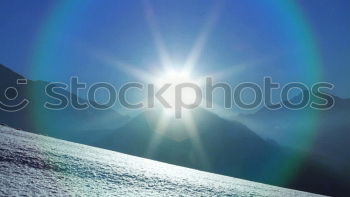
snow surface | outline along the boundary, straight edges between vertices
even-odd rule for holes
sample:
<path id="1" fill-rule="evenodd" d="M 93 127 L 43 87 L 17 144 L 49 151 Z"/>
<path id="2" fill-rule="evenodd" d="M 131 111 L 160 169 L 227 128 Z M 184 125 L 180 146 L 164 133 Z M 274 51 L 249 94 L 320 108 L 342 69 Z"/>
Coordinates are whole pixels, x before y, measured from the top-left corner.
<path id="1" fill-rule="evenodd" d="M 0 196 L 77 196 L 192 196 L 317 196 L 313 194 L 277 187 L 224 176 L 186 168 L 150 160 L 106 150 L 47 137 L 16 130 L 6 127 L 0 126 Z"/>

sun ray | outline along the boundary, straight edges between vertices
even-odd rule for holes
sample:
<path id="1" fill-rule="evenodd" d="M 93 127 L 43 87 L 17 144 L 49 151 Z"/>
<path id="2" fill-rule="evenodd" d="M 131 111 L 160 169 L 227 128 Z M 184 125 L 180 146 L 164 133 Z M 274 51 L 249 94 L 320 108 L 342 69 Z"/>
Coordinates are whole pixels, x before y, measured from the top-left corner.
<path id="1" fill-rule="evenodd" d="M 229 77 L 233 77 L 238 75 L 242 73 L 249 65 L 245 64 L 240 64 L 238 65 L 234 65 L 229 67 L 222 71 L 215 71 L 211 72 L 211 73 L 210 77 L 214 79 L 221 79 L 221 80 Z M 205 78 L 210 76 L 202 76 L 203 79 L 203 77 Z"/>
<path id="2" fill-rule="evenodd" d="M 195 122 L 193 118 L 192 114 L 187 114 L 187 117 L 184 118 L 184 124 L 189 135 L 190 135 L 190 139 L 192 142 L 196 151 L 198 152 L 198 155 L 201 162 L 200 162 L 203 166 L 204 168 L 209 169 L 210 169 L 210 164 L 207 156 L 203 148 L 203 146 L 198 135 L 198 130 Z"/>
<path id="3" fill-rule="evenodd" d="M 152 157 L 154 153 L 155 150 L 159 144 L 161 140 L 162 135 L 167 128 L 170 120 L 169 116 L 164 115 L 160 115 L 155 127 L 155 132 L 151 138 L 151 139 L 149 143 L 149 147 L 148 147 L 146 155 L 150 157 Z M 162 113 L 164 113 L 163 111 Z"/>
<path id="4" fill-rule="evenodd" d="M 158 25 L 155 19 L 153 9 L 151 5 L 148 1 L 144 1 L 145 13 L 151 32 L 157 48 L 159 55 L 159 56 L 163 69 L 167 69 L 168 67 L 172 67 L 172 62 L 170 56 L 164 43 L 163 40 L 161 33 L 160 33 Z"/>
<path id="5" fill-rule="evenodd" d="M 192 72 L 193 69 L 195 65 L 196 65 L 199 58 L 206 42 L 207 42 L 208 38 L 209 35 L 212 30 L 216 20 L 217 20 L 219 11 L 219 6 L 216 6 L 209 16 L 206 23 L 200 32 L 200 33 L 195 43 L 190 52 L 184 65 L 184 68 L 190 72 Z"/>
<path id="6" fill-rule="evenodd" d="M 137 67 L 119 60 L 110 56 L 99 54 L 97 56 L 100 61 L 102 61 L 103 64 L 123 72 L 124 73 L 137 79 L 142 81 L 143 82 L 151 82 L 154 78 L 154 76 L 148 71 L 143 70 L 138 68 Z"/>

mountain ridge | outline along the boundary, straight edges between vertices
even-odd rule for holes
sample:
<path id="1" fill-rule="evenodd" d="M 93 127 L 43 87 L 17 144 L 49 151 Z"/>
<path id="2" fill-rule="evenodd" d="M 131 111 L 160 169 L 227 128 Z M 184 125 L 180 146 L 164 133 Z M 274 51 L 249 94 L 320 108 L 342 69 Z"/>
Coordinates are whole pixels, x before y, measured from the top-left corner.
<path id="1" fill-rule="evenodd" d="M 0 111 L 1 123 L 17 128 L 33 132 L 45 134 L 60 138 L 64 138 L 66 139 L 73 135 L 73 131 L 91 129 L 92 127 L 101 128 L 117 128 L 119 123 L 125 122 L 128 118 L 111 109 L 105 110 L 97 110 L 90 108 L 83 110 L 76 110 L 69 106 L 61 110 L 49 110 L 44 107 L 44 103 L 49 101 L 51 102 L 55 101 L 45 93 L 45 87 L 50 83 L 45 81 L 34 81 L 27 79 L 8 68 L 0 64 L 0 91 L 4 92 L 8 87 L 12 87 L 16 89 L 18 93 L 18 97 L 14 100 L 7 99 L 4 94 L 1 94 L 0 101 L 5 104 L 13 105 L 17 104 L 24 99 L 28 99 L 29 103 L 27 107 L 20 111 L 12 112 Z M 65 90 L 59 92 L 68 98 L 72 97 L 84 102 L 85 100 Z M 25 80 L 25 84 L 17 84 L 17 79 Z M 63 123 L 58 124 L 57 120 L 59 120 Z"/>
<path id="2" fill-rule="evenodd" d="M 119 120 L 113 118 L 118 117 L 113 110 L 102 111 L 88 110 L 76 112 L 73 108 L 57 111 L 48 110 L 43 108 L 38 108 L 38 105 L 32 105 L 27 109 L 17 113 L 0 112 L 0 117 L 4 123 L 14 127 L 33 132 L 71 141 L 95 146 L 165 162 L 197 169 L 255 181 L 324 194 L 339 194 L 347 190 L 341 176 L 325 169 L 323 165 L 316 162 L 311 158 L 302 158 L 299 164 L 298 171 L 285 182 L 280 182 L 279 178 L 284 176 L 285 171 L 295 170 L 286 165 L 290 159 L 296 157 L 299 153 L 282 147 L 265 139 L 242 123 L 235 121 L 228 121 L 206 110 L 198 109 L 192 111 L 193 121 L 197 127 L 191 132 L 187 132 L 188 127 L 179 120 L 171 120 L 169 127 L 165 129 L 165 133 L 161 134 L 157 133 L 159 112 L 145 112 L 134 118 L 128 119 L 119 127 L 115 127 Z M 26 87 L 15 86 L 21 95 L 19 99 L 29 96 L 35 103 L 42 103 L 48 99 L 42 91 L 47 82 L 29 80 Z M 11 85 L 16 82 L 17 78 L 8 79 L 4 77 L 0 79 Z M 98 123 L 95 127 L 91 125 L 94 121 Z M 107 123 L 98 121 L 108 119 Z M 6 76 L 6 73 L 0 73 L 0 75 Z M 0 102 L 5 99 L 0 97 Z M 21 76 L 10 74 L 14 76 Z"/>
<path id="3" fill-rule="evenodd" d="M 334 194 L 338 191 L 345 191 L 343 180 L 313 160 L 313 158 L 304 158 L 300 161 L 299 172 L 296 172 L 295 176 L 286 182 L 280 182 L 279 177 L 283 176 L 285 169 L 292 170 L 285 164 L 299 154 L 293 150 L 283 148 L 273 143 L 268 142 L 239 122 L 226 120 L 206 110 L 194 110 L 193 115 L 194 122 L 197 126 L 198 131 L 196 137 L 189 135 L 187 139 L 179 140 L 171 135 L 167 135 L 167 132 L 177 132 L 180 127 L 178 122 L 169 125 L 163 133 L 159 134 L 154 130 L 155 126 L 154 118 L 149 116 L 160 114 L 152 111 L 144 112 L 134 118 L 128 123 L 114 132 L 104 138 L 98 143 L 93 145 L 95 146 L 163 162 L 230 176 L 279 186 L 325 194 Z M 329 188 L 325 188 L 329 181 L 335 183 Z M 197 144 L 201 144 L 202 150 Z M 153 149 L 149 147 L 153 144 Z M 323 188 L 321 192 L 319 188 Z"/>

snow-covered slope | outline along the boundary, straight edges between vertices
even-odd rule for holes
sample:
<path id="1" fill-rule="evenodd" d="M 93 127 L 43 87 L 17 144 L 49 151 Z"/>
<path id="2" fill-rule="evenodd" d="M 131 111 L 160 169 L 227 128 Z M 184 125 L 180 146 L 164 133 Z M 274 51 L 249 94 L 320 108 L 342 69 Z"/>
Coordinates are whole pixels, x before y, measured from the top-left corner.
<path id="1" fill-rule="evenodd" d="M 110 196 L 172 196 L 181 194 L 185 196 L 266 196 L 314 196 L 314 194 L 306 193 L 262 184 L 224 176 L 204 172 L 163 163 L 87 146 L 20 131 L 0 126 L 0 196 L 5 196 L 27 194 L 31 196 L 36 195 L 55 195 Z"/>

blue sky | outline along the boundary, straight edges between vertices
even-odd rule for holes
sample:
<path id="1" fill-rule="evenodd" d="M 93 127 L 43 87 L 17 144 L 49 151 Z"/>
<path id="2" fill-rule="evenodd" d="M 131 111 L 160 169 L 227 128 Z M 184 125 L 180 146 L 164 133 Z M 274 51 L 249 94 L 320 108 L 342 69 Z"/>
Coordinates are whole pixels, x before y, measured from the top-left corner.
<path id="1" fill-rule="evenodd" d="M 146 16 L 147 3 L 153 8 L 154 20 L 172 60 L 180 66 L 186 60 L 196 40 L 210 19 L 211 14 L 216 13 L 217 17 L 210 30 L 201 54 L 195 68 L 197 74 L 209 74 L 215 72 L 233 72 L 224 78 L 218 80 L 236 83 L 243 81 L 261 82 L 264 76 L 273 76 L 274 80 L 283 83 L 294 81 L 308 82 L 310 72 L 314 72 L 304 61 L 306 44 L 301 42 L 297 37 L 303 36 L 305 30 L 298 24 L 294 24 L 293 17 L 302 15 L 302 22 L 306 24 L 312 35 L 320 62 L 317 68 L 322 74 L 318 80 L 333 82 L 336 86 L 335 93 L 343 97 L 350 97 L 348 89 L 350 82 L 350 20 L 350 1 L 312 0 L 294 1 L 300 13 L 285 13 L 290 8 L 274 1 L 211 1 L 207 0 L 157 1 L 62 1 L 46 1 L 2 0 L 0 4 L 0 63 L 30 78 L 51 81 L 66 81 L 71 75 L 78 75 L 83 80 L 89 82 L 105 80 L 119 84 L 134 78 L 107 64 L 102 57 L 110 57 L 146 70 L 157 68 L 160 64 L 159 57 L 151 26 Z"/>

